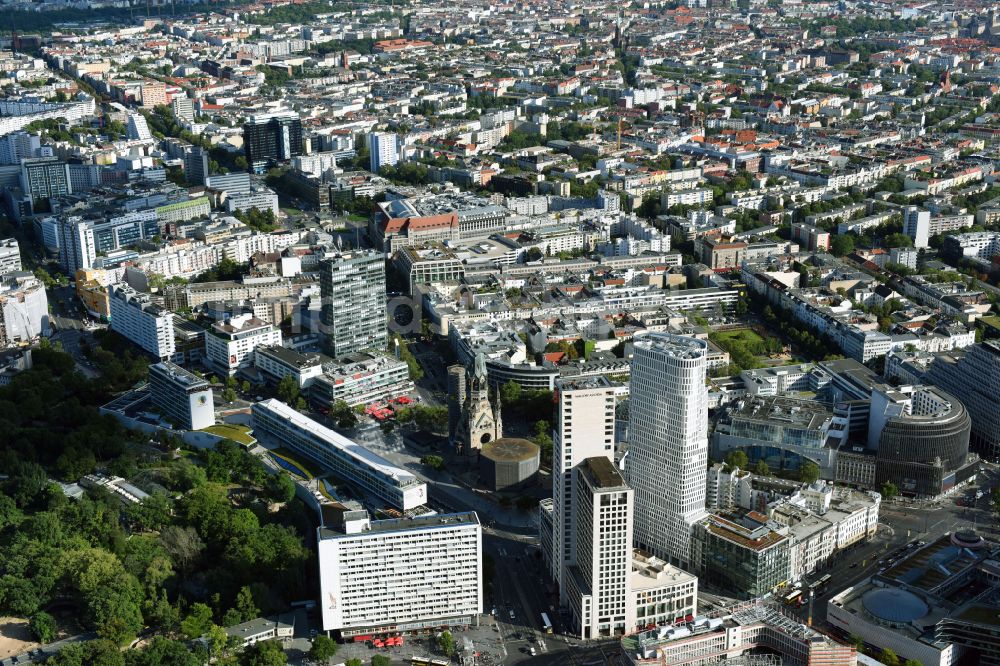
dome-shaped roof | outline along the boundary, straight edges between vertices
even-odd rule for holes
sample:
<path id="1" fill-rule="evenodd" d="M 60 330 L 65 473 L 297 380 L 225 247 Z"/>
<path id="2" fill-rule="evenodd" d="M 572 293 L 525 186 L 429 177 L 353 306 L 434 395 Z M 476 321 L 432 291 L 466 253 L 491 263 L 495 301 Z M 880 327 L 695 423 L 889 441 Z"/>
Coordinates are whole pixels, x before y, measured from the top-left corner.
<path id="1" fill-rule="evenodd" d="M 887 622 L 896 623 L 909 623 L 926 615 L 929 611 L 926 603 L 914 594 L 904 590 L 893 588 L 883 588 L 870 591 L 863 596 L 862 603 L 866 611 L 877 618 Z"/>

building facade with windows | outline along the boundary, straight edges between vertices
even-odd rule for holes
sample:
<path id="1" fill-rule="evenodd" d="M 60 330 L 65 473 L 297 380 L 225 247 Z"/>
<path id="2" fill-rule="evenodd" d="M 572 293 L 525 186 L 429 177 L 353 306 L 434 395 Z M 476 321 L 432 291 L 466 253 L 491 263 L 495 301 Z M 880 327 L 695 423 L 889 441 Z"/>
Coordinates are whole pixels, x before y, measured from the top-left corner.
<path id="1" fill-rule="evenodd" d="M 109 287 L 111 319 L 110 328 L 162 361 L 170 359 L 175 351 L 175 342 L 172 318 L 172 313 L 154 304 L 148 294 L 138 292 L 127 285 L 123 283 L 113 287 Z"/>
<path id="2" fill-rule="evenodd" d="M 628 585 L 631 574 L 633 493 L 611 460 L 604 456 L 584 459 L 574 470 L 574 485 L 578 496 L 575 504 L 574 557 L 564 571 L 564 584 L 573 623 L 572 633 L 584 639 L 605 638 L 623 635 L 632 631 L 635 608 L 630 608 Z"/>
<path id="3" fill-rule="evenodd" d="M 317 530 L 322 628 L 356 640 L 378 633 L 404 633 L 442 627 L 460 627 L 475 624 L 483 610 L 482 567 L 482 528 L 474 512 L 371 521 L 366 510 L 346 511 Z"/>
<path id="4" fill-rule="evenodd" d="M 320 265 L 321 311 L 321 336 L 324 352 L 334 358 L 356 352 L 370 350 L 384 350 L 388 347 L 385 263 L 384 256 L 376 252 L 357 251 L 350 253 L 336 254 L 323 260 Z"/>
<path id="5" fill-rule="evenodd" d="M 755 512 L 745 514 L 709 515 L 695 526 L 692 541 L 692 556 L 696 570 L 701 578 L 740 598 L 756 598 L 764 595 L 791 580 L 791 541 L 784 527 Z"/>
<path id="6" fill-rule="evenodd" d="M 254 404 L 251 412 L 254 431 L 258 438 L 266 437 L 316 461 L 341 478 L 380 501 L 405 512 L 421 506 L 427 502 L 427 485 L 411 473 L 391 463 L 351 440 L 305 416 L 289 406 L 275 399 L 268 399 Z"/>
<path id="7" fill-rule="evenodd" d="M 303 138 L 301 121 L 296 113 L 285 112 L 272 114 L 252 116 L 244 126 L 244 148 L 247 161 L 252 171 L 256 173 L 263 173 L 269 165 L 290 160 L 294 157 L 303 154 Z"/>
<path id="8" fill-rule="evenodd" d="M 413 390 L 415 384 L 410 380 L 408 364 L 391 356 L 356 352 L 325 363 L 323 367 L 324 372 L 313 381 L 308 398 L 319 406 L 328 407 L 341 400 L 354 407 L 401 396 Z"/>
<path id="9" fill-rule="evenodd" d="M 614 458 L 614 443 L 615 387 L 604 377 L 556 380 L 555 426 L 553 430 L 553 471 L 552 478 L 553 516 L 552 555 L 548 556 L 552 578 L 560 587 L 560 595 L 565 604 L 565 587 L 563 579 L 566 566 L 575 559 L 574 519 L 578 492 L 575 486 L 575 469 L 587 459 L 598 457 Z"/>
<path id="10" fill-rule="evenodd" d="M 997 398 L 1000 394 L 1000 341 L 988 340 L 959 351 L 938 355 L 930 366 L 928 378 L 943 389 L 960 400 L 972 418 L 970 442 L 973 448 L 986 458 L 995 461 L 1000 459 L 1000 412 L 997 408 Z"/>
<path id="11" fill-rule="evenodd" d="M 254 358 L 253 353 L 258 346 L 266 345 L 271 346 L 280 345 L 282 341 L 281 331 L 272 325 L 249 314 L 245 314 L 214 324 L 212 328 L 205 336 L 205 362 L 215 370 L 228 376 L 232 376 L 242 369 L 250 367 Z"/>
<path id="12" fill-rule="evenodd" d="M 691 533 L 694 525 L 706 516 L 705 505 L 708 455 L 707 424 L 708 397 L 705 382 L 708 347 L 705 341 L 689 337 L 660 333 L 652 333 L 635 340 L 630 383 L 629 430 L 630 449 L 626 461 L 626 478 L 635 491 L 635 546 L 683 567 L 691 561 Z"/>
<path id="13" fill-rule="evenodd" d="M 177 365 L 168 361 L 149 365 L 149 388 L 152 402 L 179 426 L 188 430 L 200 430 L 215 424 L 215 418 L 213 394 L 210 383 Z"/>

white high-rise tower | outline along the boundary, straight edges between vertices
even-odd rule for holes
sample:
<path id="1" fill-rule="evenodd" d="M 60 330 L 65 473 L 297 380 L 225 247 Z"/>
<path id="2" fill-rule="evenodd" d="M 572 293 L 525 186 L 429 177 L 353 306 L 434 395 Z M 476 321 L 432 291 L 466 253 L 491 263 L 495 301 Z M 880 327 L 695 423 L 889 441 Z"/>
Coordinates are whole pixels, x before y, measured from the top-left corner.
<path id="1" fill-rule="evenodd" d="M 706 342 L 691 337 L 654 333 L 635 340 L 631 372 L 629 410 L 629 451 L 626 461 L 626 479 L 635 492 L 634 535 L 636 546 L 684 567 L 690 564 L 690 541 L 693 524 L 706 516 L 705 503 L 708 448 L 707 433 Z"/>
<path id="2" fill-rule="evenodd" d="M 569 378 L 557 380 L 555 424 L 553 430 L 553 523 L 551 573 L 560 588 L 561 603 L 566 603 L 565 568 L 576 561 L 575 552 L 574 524 L 579 492 L 574 483 L 574 470 L 588 458 L 602 457 L 614 461 L 614 447 L 615 388 L 604 376 L 585 378 Z"/>

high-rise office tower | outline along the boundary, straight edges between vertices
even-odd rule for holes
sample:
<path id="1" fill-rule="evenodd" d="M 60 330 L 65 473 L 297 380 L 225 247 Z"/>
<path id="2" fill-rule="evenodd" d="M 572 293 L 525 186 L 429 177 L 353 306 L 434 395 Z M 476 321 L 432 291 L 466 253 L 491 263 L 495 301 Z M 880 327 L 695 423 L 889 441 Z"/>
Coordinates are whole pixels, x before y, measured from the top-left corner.
<path id="1" fill-rule="evenodd" d="M 385 262 L 382 254 L 376 252 L 354 251 L 356 252 L 332 254 L 320 264 L 321 308 L 321 337 L 325 352 L 335 358 L 349 353 L 371 349 L 385 350 L 388 344 L 385 269 Z"/>
<path id="2" fill-rule="evenodd" d="M 172 109 L 175 116 L 183 120 L 190 122 L 194 121 L 194 109 L 192 99 L 183 94 L 179 94 L 174 96 L 171 102 Z"/>
<path id="3" fill-rule="evenodd" d="M 383 132 L 372 132 L 367 137 L 370 159 L 370 172 L 377 173 L 384 166 L 397 164 L 400 160 L 400 139 L 396 134 Z"/>
<path id="4" fill-rule="evenodd" d="M 615 400 L 614 387 L 604 376 L 588 378 L 571 378 L 556 380 L 556 402 L 553 434 L 553 523 L 551 575 L 560 587 L 561 602 L 566 603 L 566 586 L 563 579 L 566 566 L 574 560 L 574 519 L 577 511 L 578 489 L 574 487 L 574 470 L 587 459 L 601 457 L 613 460 Z"/>
<path id="5" fill-rule="evenodd" d="M 204 150 L 201 146 L 191 146 L 189 150 L 185 151 L 183 158 L 183 168 L 186 182 L 195 185 L 205 185 L 206 178 L 209 176 L 209 159 L 208 152 Z"/>
<path id="6" fill-rule="evenodd" d="M 705 503 L 708 449 L 707 434 L 706 342 L 691 337 L 652 333 L 635 341 L 631 372 L 629 411 L 629 451 L 626 461 L 626 476 L 631 487 L 635 489 L 635 540 L 638 547 L 682 566 L 689 564 L 692 526 L 706 516 Z"/>
<path id="7" fill-rule="evenodd" d="M 0 137 L 0 164 L 19 164 L 21 159 L 39 156 L 41 149 L 40 136 L 21 131 L 17 131 Z"/>
<path id="8" fill-rule="evenodd" d="M 960 400 L 972 417 L 971 436 L 972 447 L 987 459 L 996 460 L 1000 455 L 1000 411 L 997 407 L 1000 394 L 1000 340 L 987 340 L 982 343 L 939 355 L 930 366 L 928 377 L 932 382 Z"/>
<path id="9" fill-rule="evenodd" d="M 283 112 L 273 114 L 252 116 L 244 126 L 244 148 L 248 164 L 253 172 L 262 173 L 270 164 L 287 161 L 293 157 L 303 154 L 303 141 L 301 121 L 295 112 Z"/>
<path id="10" fill-rule="evenodd" d="M 629 488 L 613 462 L 605 456 L 584 459 L 574 472 L 577 495 L 575 525 L 575 560 L 567 569 L 565 575 L 568 601 L 573 619 L 573 633 L 585 639 L 623 635 L 633 630 L 635 623 L 635 609 L 629 591 L 629 580 L 632 569 L 633 490 Z"/>
<path id="11" fill-rule="evenodd" d="M 96 244 L 92 224 L 77 217 L 70 217 L 59 220 L 59 235 L 58 246 L 60 263 L 69 275 L 75 275 L 77 270 L 91 268 L 96 260 Z"/>
<path id="12" fill-rule="evenodd" d="M 914 247 L 919 248 L 927 248 L 929 245 L 931 215 L 930 211 L 923 210 L 915 206 L 907 206 L 904 210 L 904 218 L 903 233 L 911 238 L 914 242 Z"/>
<path id="13" fill-rule="evenodd" d="M 24 193 L 31 196 L 32 200 L 48 198 L 72 193 L 71 182 L 67 163 L 56 158 L 21 159 L 20 185 Z"/>

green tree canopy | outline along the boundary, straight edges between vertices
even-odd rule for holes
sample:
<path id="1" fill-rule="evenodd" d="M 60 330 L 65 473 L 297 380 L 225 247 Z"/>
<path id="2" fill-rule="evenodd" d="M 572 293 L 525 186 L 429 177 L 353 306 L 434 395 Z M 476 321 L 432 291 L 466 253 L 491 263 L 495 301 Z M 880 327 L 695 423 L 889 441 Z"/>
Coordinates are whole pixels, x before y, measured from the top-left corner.
<path id="1" fill-rule="evenodd" d="M 747 470 L 749 466 L 749 460 L 747 454 L 741 449 L 733 449 L 726 454 L 725 463 L 731 467 L 743 470 Z"/>
<path id="2" fill-rule="evenodd" d="M 308 654 L 309 658 L 315 661 L 322 662 L 326 662 L 336 655 L 338 651 L 338 645 L 334 640 L 325 635 L 318 635 L 313 639 L 313 643 Z"/>

